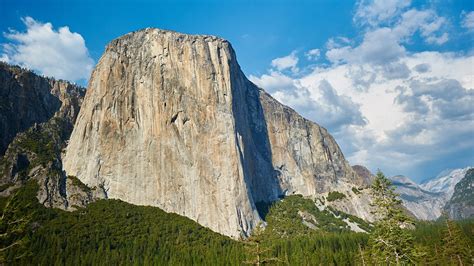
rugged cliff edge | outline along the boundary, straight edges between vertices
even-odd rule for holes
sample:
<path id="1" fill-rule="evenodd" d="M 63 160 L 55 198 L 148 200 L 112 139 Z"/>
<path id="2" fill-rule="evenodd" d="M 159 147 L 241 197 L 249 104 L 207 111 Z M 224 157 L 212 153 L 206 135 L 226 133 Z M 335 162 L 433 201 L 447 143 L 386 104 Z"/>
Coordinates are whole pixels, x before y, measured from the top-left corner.
<path id="1" fill-rule="evenodd" d="M 84 90 L 77 86 L 65 81 L 42 77 L 37 75 L 32 72 L 17 66 L 12 66 L 0 61 L 0 155 L 4 155 L 8 146 L 13 140 L 17 133 L 25 131 L 36 123 L 41 123 L 46 122 L 54 116 L 60 116 L 65 118 L 71 122 L 71 130 L 79 110 L 82 99 L 84 95 Z"/>
<path id="2" fill-rule="evenodd" d="M 121 199 L 134 204 L 158 206 L 166 211 L 185 215 L 216 231 L 233 237 L 246 236 L 261 219 L 255 203 L 273 201 L 285 195 L 296 194 L 315 197 L 331 191 L 349 192 L 354 187 L 365 187 L 367 183 L 355 173 L 347 162 L 335 141 L 326 129 L 302 117 L 291 109 L 281 104 L 248 80 L 241 71 L 231 45 L 225 40 L 211 36 L 189 35 L 149 28 L 122 36 L 109 44 L 94 71 L 82 106 L 63 159 L 65 171 L 91 186 L 104 186 L 109 197 Z M 343 210 L 369 219 L 367 197 L 349 193 Z"/>
<path id="3" fill-rule="evenodd" d="M 18 187 L 24 185 L 28 180 L 32 179 L 39 183 L 38 200 L 45 206 L 71 210 L 76 206 L 84 206 L 102 194 L 99 189 L 94 190 L 87 188 L 74 177 L 67 177 L 62 169 L 61 154 L 71 133 L 84 96 L 84 89 L 68 82 L 39 76 L 28 70 L 0 62 L 0 151 L 3 155 L 0 159 L 0 196 L 7 196 Z"/>

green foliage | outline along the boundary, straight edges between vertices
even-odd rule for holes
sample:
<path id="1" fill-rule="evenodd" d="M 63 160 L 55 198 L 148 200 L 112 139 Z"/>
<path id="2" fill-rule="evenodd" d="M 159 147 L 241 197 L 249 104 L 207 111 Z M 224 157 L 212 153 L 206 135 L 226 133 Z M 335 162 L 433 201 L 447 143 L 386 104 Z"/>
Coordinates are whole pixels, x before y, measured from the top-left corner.
<path id="1" fill-rule="evenodd" d="M 335 232 L 350 231 L 350 228 L 340 218 L 336 218 L 330 210 L 320 210 L 316 207 L 315 202 L 300 195 L 291 195 L 273 204 L 270 209 L 266 218 L 267 224 L 266 234 L 271 234 L 268 236 L 279 237 L 285 237 L 285 238 L 316 233 L 316 231 L 320 230 L 328 232 Z M 307 227 L 312 225 L 318 230 L 315 230 L 309 227 Z M 306 225 L 302 222 L 306 220 Z"/>
<path id="2" fill-rule="evenodd" d="M 49 135 L 39 130 L 31 129 L 26 131 L 25 135 L 21 138 L 20 138 L 18 143 L 19 147 L 27 151 L 32 152 L 37 155 L 34 165 L 41 165 L 45 166 L 49 162 L 53 160 L 57 157 L 53 140 L 51 139 Z"/>
<path id="3" fill-rule="evenodd" d="M 267 255 L 272 249 L 268 247 L 263 247 L 262 245 L 264 241 L 264 229 L 262 224 L 258 224 L 253 231 L 251 236 L 245 241 L 248 259 L 243 262 L 243 264 L 258 265 L 274 262 L 281 262 L 281 260 L 275 257 L 271 257 Z"/>
<path id="4" fill-rule="evenodd" d="M 26 185 L 16 191 L 8 198 L 0 198 L 0 208 L 2 215 L 0 226 L 1 241 L 0 264 L 11 265 L 136 265 L 238 265 L 253 258 L 244 247 L 246 242 L 237 241 L 213 232 L 182 216 L 166 213 L 158 208 L 152 207 L 136 206 L 116 200 L 101 200 L 75 212 L 68 212 L 43 207 L 36 199 L 38 184 L 32 179 Z M 361 256 L 361 250 L 366 249 L 369 236 L 364 233 L 356 233 L 338 228 L 334 232 L 323 230 L 310 230 L 301 226 L 301 217 L 296 216 L 297 220 L 281 222 L 283 216 L 277 212 L 282 209 L 286 215 L 292 215 L 291 206 L 310 212 L 315 203 L 300 196 L 290 196 L 272 206 L 267 217 L 268 225 L 265 231 L 259 233 L 261 258 L 276 258 L 275 265 L 361 265 L 363 258 L 366 265 L 371 263 L 370 258 Z M 429 265 L 449 265 L 449 260 L 444 260 L 445 248 L 445 223 L 418 223 L 414 232 L 414 246 L 423 246 L 426 253 L 423 261 Z M 468 237 L 464 245 L 472 248 L 474 241 L 474 220 L 457 223 L 461 233 Z M 337 218 L 321 214 L 315 215 L 322 226 L 324 219 L 331 221 Z M 286 238 L 280 238 L 282 230 L 288 233 Z M 291 222 L 296 229 L 289 229 Z M 336 214 L 343 217 L 343 212 Z M 322 228 L 332 228 L 334 225 Z"/>
<path id="5" fill-rule="evenodd" d="M 331 202 L 334 201 L 345 198 L 346 196 L 346 195 L 337 191 L 333 191 L 329 192 L 327 197 L 327 201 Z"/>
<path id="6" fill-rule="evenodd" d="M 352 191 L 357 195 L 361 193 L 359 189 L 355 187 L 352 187 Z"/>
<path id="7" fill-rule="evenodd" d="M 423 247 L 424 255 L 421 259 L 425 265 L 460 265 L 457 255 L 459 253 L 462 262 L 466 265 L 470 265 L 473 263 L 466 263 L 470 261 L 474 261 L 474 258 L 471 250 L 474 245 L 474 220 L 467 220 L 454 222 L 441 219 L 439 221 L 433 222 L 418 222 L 413 233 L 415 240 L 418 245 Z"/>
<path id="8" fill-rule="evenodd" d="M 35 167 L 39 165 L 45 167 L 49 164 L 54 162 L 60 160 L 61 151 L 65 144 L 64 140 L 68 138 L 72 127 L 68 121 L 62 118 L 54 117 L 47 122 L 31 127 L 27 131 L 20 133 L 10 146 L 16 156 L 24 157 L 25 166 L 18 170 L 22 180 L 26 181 L 28 178 L 28 172 Z M 7 165 L 11 163 L 4 159 L 0 163 L 0 169 L 3 173 L 8 168 Z"/>
<path id="9" fill-rule="evenodd" d="M 443 235 L 443 253 L 444 259 L 454 266 L 455 264 L 462 265 L 468 265 L 474 261 L 474 257 L 472 257 L 472 252 L 468 241 L 463 233 L 459 228 L 454 222 L 450 220 L 445 220 L 446 226 Z"/>
<path id="10" fill-rule="evenodd" d="M 335 209 L 329 206 L 327 208 L 334 214 L 342 219 L 347 219 L 352 222 L 358 224 L 359 227 L 367 232 L 370 232 L 372 229 L 372 225 L 367 222 L 359 217 L 352 215 L 346 213 Z"/>
<path id="11" fill-rule="evenodd" d="M 76 187 L 80 188 L 80 190 L 87 192 L 91 192 L 91 188 L 89 187 L 78 179 L 76 176 L 72 176 L 70 175 L 66 178 L 72 181 L 72 185 Z"/>
<path id="12" fill-rule="evenodd" d="M 414 246 L 414 238 L 411 233 L 409 228 L 413 227 L 413 223 L 403 212 L 401 207 L 401 202 L 398 198 L 390 181 L 384 175 L 381 171 L 379 171 L 372 185 L 373 206 L 377 209 L 375 214 L 379 216 L 379 220 L 375 224 L 374 229 L 371 234 L 369 239 L 368 260 L 372 263 L 377 265 L 381 264 L 390 265 L 392 264 L 397 265 L 416 264 L 420 256 Z"/>
<path id="13" fill-rule="evenodd" d="M 22 260 L 32 256 L 33 252 L 30 248 L 31 240 L 31 235 L 37 227 L 37 221 L 46 220 L 54 218 L 54 211 L 43 207 L 36 199 L 36 195 L 38 188 L 38 184 L 34 181 L 29 181 L 21 189 L 16 190 L 9 198 L 2 198 L 1 208 L 0 227 L 0 264 L 7 262 L 11 263 Z"/>
<path id="14" fill-rule="evenodd" d="M 9 236 L 1 241 L 2 255 L 7 265 L 52 265 L 56 264 L 79 265 L 119 265 L 136 263 L 140 264 L 175 265 L 190 265 L 207 263 L 212 264 L 238 265 L 244 258 L 243 244 L 211 231 L 184 217 L 174 214 L 168 214 L 158 208 L 131 205 L 117 200 L 103 200 L 90 204 L 87 208 L 72 212 L 45 208 L 36 200 L 37 184 L 32 180 L 9 198 L 10 204 L 1 210 L 5 216 L 2 220 L 1 233 Z M 11 222 L 22 220 L 21 226 L 12 227 Z M 19 243 L 9 248 L 14 243 Z"/>

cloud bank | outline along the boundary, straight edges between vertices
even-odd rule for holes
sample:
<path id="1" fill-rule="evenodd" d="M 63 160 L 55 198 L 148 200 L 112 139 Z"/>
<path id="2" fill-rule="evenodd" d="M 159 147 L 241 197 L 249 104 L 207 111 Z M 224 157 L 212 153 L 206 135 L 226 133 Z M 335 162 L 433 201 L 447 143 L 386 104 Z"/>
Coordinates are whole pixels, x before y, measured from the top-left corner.
<path id="1" fill-rule="evenodd" d="M 249 77 L 253 82 L 270 92 L 275 98 L 297 110 L 306 117 L 328 128 L 337 139 L 350 163 L 366 165 L 373 171 L 379 168 L 390 175 L 405 174 L 419 180 L 432 176 L 445 168 L 466 166 L 474 161 L 474 55 L 460 53 L 431 51 L 411 52 L 409 48 L 415 39 L 435 47 L 449 42 L 450 36 L 447 30 L 450 19 L 440 16 L 433 8 L 423 9 L 412 8 L 410 1 L 358 1 L 353 21 L 361 34 L 353 39 L 341 36 L 333 37 L 317 52 L 308 51 L 302 55 L 294 52 L 284 58 L 293 57 L 291 67 L 300 72 L 285 72 L 274 65 L 265 75 Z M 327 64 L 299 66 L 299 56 L 314 55 L 326 59 Z M 461 26 L 470 31 L 474 20 L 473 11 L 461 15 Z"/>
<path id="2" fill-rule="evenodd" d="M 26 17 L 21 19 L 26 27 L 26 32 L 20 32 L 15 30 L 11 30 L 3 35 L 11 42 L 2 44 L 2 52 L 0 56 L 0 60 L 19 65 L 34 70 L 43 75 L 72 81 L 87 80 L 94 66 L 94 61 L 89 55 L 84 39 L 80 34 L 72 32 L 67 26 L 55 30 L 52 24 L 39 22 L 30 17 Z"/>

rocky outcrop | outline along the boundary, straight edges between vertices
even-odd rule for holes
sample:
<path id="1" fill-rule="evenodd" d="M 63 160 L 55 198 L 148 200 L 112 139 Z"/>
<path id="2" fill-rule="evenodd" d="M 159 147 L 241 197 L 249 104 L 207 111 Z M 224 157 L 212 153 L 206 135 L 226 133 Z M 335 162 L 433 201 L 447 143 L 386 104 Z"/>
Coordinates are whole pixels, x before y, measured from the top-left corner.
<path id="1" fill-rule="evenodd" d="M 8 196 L 12 190 L 24 184 L 27 180 L 34 179 L 39 183 L 38 200 L 46 206 L 70 210 L 81 207 L 103 195 L 102 188 L 86 189 L 77 182 L 72 182 L 66 176 L 62 169 L 61 153 L 70 135 L 81 105 L 84 93 L 83 89 L 67 82 L 41 77 L 29 71 L 18 67 L 0 63 L 0 89 L 2 104 L 0 108 L 0 128 L 3 135 L 1 139 L 2 149 L 8 142 L 8 147 L 0 161 L 0 186 L 10 188 L 1 190 L 0 196 Z"/>
<path id="2" fill-rule="evenodd" d="M 444 208 L 445 213 L 452 219 L 458 220 L 465 219 L 474 218 L 474 168 L 470 168 L 466 173 L 463 179 L 460 180 L 455 186 L 452 197 L 450 199 L 446 204 Z"/>
<path id="3" fill-rule="evenodd" d="M 322 127 L 302 117 L 291 109 L 281 104 L 248 80 L 241 71 L 232 48 L 227 41 L 211 36 L 194 36 L 156 29 L 145 29 L 121 37 L 111 42 L 93 72 L 86 95 L 63 160 L 66 172 L 77 177 L 91 187 L 103 185 L 109 197 L 121 199 L 134 204 L 158 206 L 166 211 L 185 215 L 214 230 L 233 237 L 246 236 L 261 219 L 255 203 L 273 201 L 285 195 L 294 194 L 312 196 L 334 190 L 349 190 L 354 186 L 362 186 L 365 182 L 350 167 L 332 136 Z"/>
<path id="4" fill-rule="evenodd" d="M 448 169 L 442 172 L 436 177 L 432 179 L 424 181 L 420 185 L 420 187 L 427 191 L 438 193 L 442 193 L 445 201 L 446 202 L 451 198 L 454 192 L 456 186 L 465 176 L 467 172 L 471 167 L 464 167 L 466 168 L 452 169 Z"/>
<path id="5" fill-rule="evenodd" d="M 353 165 L 352 168 L 358 176 L 359 176 L 363 179 L 365 184 L 368 186 L 370 186 L 375 178 L 371 171 L 364 166 L 360 165 Z"/>
<path id="6" fill-rule="evenodd" d="M 78 113 L 80 104 L 84 94 L 84 89 L 65 81 L 52 79 L 39 76 L 28 70 L 15 66 L 0 62 L 0 156 L 3 156 L 8 146 L 19 132 L 25 131 L 36 123 L 38 124 L 46 122 L 54 116 L 60 116 L 68 119 L 73 124 Z"/>

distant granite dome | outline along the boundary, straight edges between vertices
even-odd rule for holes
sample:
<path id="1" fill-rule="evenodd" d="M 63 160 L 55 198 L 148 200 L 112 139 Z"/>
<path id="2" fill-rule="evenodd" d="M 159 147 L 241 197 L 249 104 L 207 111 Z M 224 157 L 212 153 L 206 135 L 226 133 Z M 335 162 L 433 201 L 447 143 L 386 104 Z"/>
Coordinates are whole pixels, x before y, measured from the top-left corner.
<path id="1" fill-rule="evenodd" d="M 110 198 L 117 198 L 134 204 L 158 206 L 166 211 L 185 215 L 218 232 L 235 237 L 246 236 L 261 219 L 255 203 L 273 201 L 284 195 L 297 194 L 308 196 L 322 195 L 330 191 L 347 192 L 348 197 L 341 207 L 344 211 L 366 218 L 370 217 L 368 197 L 350 192 L 353 187 L 366 186 L 367 182 L 352 170 L 332 136 L 322 127 L 300 116 L 293 110 L 281 104 L 248 80 L 241 71 L 230 43 L 214 36 L 189 35 L 149 28 L 125 35 L 111 42 L 93 72 L 85 98 L 64 157 L 64 167 L 67 173 L 75 176 L 90 186 L 104 185 Z"/>
<path id="2" fill-rule="evenodd" d="M 370 171 L 370 170 L 365 167 L 366 166 L 358 165 L 353 165 L 352 168 L 356 173 L 358 175 L 362 178 L 363 178 L 364 182 L 369 185 L 371 184 L 375 177 Z"/>

